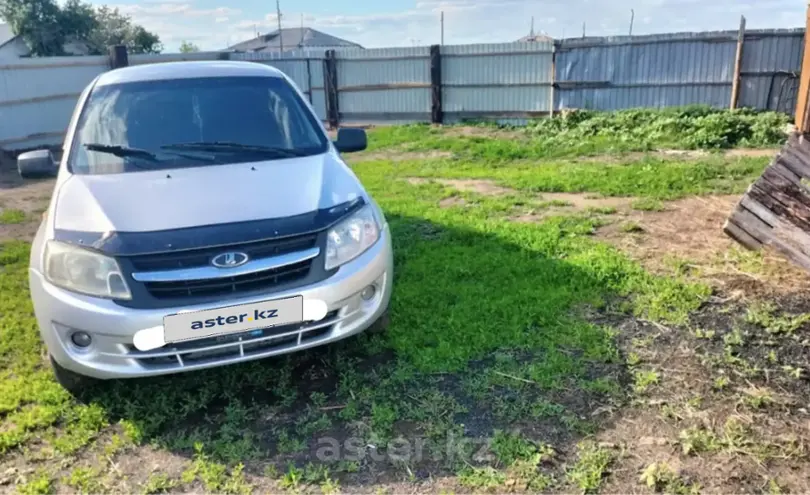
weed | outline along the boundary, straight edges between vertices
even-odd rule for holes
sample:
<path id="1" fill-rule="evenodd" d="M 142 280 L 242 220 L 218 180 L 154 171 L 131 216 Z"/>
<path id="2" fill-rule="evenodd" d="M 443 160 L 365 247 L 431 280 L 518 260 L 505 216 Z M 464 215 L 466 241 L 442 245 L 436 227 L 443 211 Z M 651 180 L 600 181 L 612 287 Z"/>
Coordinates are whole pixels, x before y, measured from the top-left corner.
<path id="1" fill-rule="evenodd" d="M 707 330 L 699 328 L 693 329 L 693 334 L 696 338 L 701 339 L 710 340 L 714 338 L 717 333 L 713 330 Z"/>
<path id="2" fill-rule="evenodd" d="M 690 495 L 700 493 L 700 486 L 685 481 L 665 462 L 651 464 L 646 467 L 639 478 L 640 482 L 644 484 L 655 491 L 673 495 Z"/>
<path id="3" fill-rule="evenodd" d="M 506 475 L 503 473 L 491 467 L 477 468 L 467 466 L 458 474 L 459 482 L 464 487 L 482 490 L 491 490 L 503 486 L 506 481 Z"/>
<path id="4" fill-rule="evenodd" d="M 653 370 L 633 370 L 634 384 L 634 391 L 637 393 L 645 393 L 649 387 L 658 383 L 659 381 L 659 373 Z"/>
<path id="5" fill-rule="evenodd" d="M 631 206 L 634 210 L 645 211 L 658 212 L 665 211 L 665 207 L 662 201 L 656 199 L 650 198 L 643 198 L 633 202 Z"/>
<path id="6" fill-rule="evenodd" d="M 577 447 L 577 463 L 568 469 L 567 474 L 569 481 L 584 491 L 589 492 L 596 490 L 601 484 L 609 466 L 614 458 L 612 453 L 608 450 L 600 447 L 591 442 L 582 442 Z"/>
<path id="7" fill-rule="evenodd" d="M 143 485 L 143 494 L 152 494 L 165 493 L 170 491 L 177 486 L 178 482 L 177 480 L 170 479 L 166 474 L 160 473 L 152 473 Z"/>
<path id="8" fill-rule="evenodd" d="M 744 391 L 744 395 L 743 400 L 745 404 L 754 409 L 761 409 L 769 406 L 774 403 L 774 399 L 770 390 L 759 387 L 750 387 Z"/>
<path id="9" fill-rule="evenodd" d="M 617 209 L 614 207 L 590 207 L 585 211 L 592 214 L 609 215 L 617 213 Z"/>
<path id="10" fill-rule="evenodd" d="M 74 469 L 73 469 L 67 477 L 63 478 L 63 483 L 76 489 L 81 493 L 86 493 L 91 494 L 103 492 L 103 485 L 99 479 L 100 472 L 95 469 L 84 467 L 79 467 Z"/>
<path id="11" fill-rule="evenodd" d="M 797 380 L 801 379 L 804 375 L 804 368 L 796 367 L 788 365 L 784 365 L 782 368 L 789 376 Z"/>
<path id="12" fill-rule="evenodd" d="M 622 232 L 629 233 L 641 233 L 645 232 L 643 227 L 637 223 L 632 221 L 629 221 L 622 224 L 620 228 Z"/>
<path id="13" fill-rule="evenodd" d="M 730 349 L 734 347 L 742 346 L 745 342 L 745 338 L 742 332 L 739 328 L 735 327 L 730 333 L 724 335 L 723 338 L 726 348 Z"/>
<path id="14" fill-rule="evenodd" d="M 728 377 L 726 376 L 719 376 L 714 379 L 713 384 L 713 388 L 716 390 L 723 390 L 729 385 L 730 381 Z"/>
<path id="15" fill-rule="evenodd" d="M 298 491 L 300 485 L 303 479 L 304 471 L 290 464 L 287 470 L 280 480 L 279 483 L 282 488 L 289 491 Z"/>
<path id="16" fill-rule="evenodd" d="M 28 479 L 24 482 L 16 486 L 17 492 L 26 495 L 44 495 L 53 493 L 53 481 L 48 473 L 40 471 L 35 473 Z"/>
<path id="17" fill-rule="evenodd" d="M 516 460 L 526 460 L 539 453 L 545 455 L 550 455 L 551 450 L 547 447 L 539 447 L 532 442 L 525 439 L 518 433 L 508 433 L 498 430 L 495 433 L 490 447 L 501 465 L 506 466 L 512 465 Z"/>
<path id="18" fill-rule="evenodd" d="M 190 468 L 183 473 L 183 481 L 188 483 L 195 479 L 199 479 L 203 484 L 207 490 L 222 493 L 239 494 L 250 493 L 253 488 L 245 481 L 243 471 L 244 466 L 239 462 L 228 474 L 228 469 L 225 465 L 211 461 L 203 450 L 203 446 L 200 442 L 194 445 L 194 459 Z"/>
<path id="19" fill-rule="evenodd" d="M 679 437 L 684 455 L 697 454 L 705 452 L 712 452 L 718 450 L 721 446 L 720 442 L 715 434 L 709 430 L 700 427 L 694 426 L 680 432 Z"/>
<path id="20" fill-rule="evenodd" d="M 746 316 L 746 321 L 760 326 L 770 333 L 775 334 L 791 334 L 801 326 L 810 321 L 810 313 L 795 315 L 788 315 L 776 316 L 777 308 L 771 303 L 758 303 L 749 307 Z"/>
<path id="21" fill-rule="evenodd" d="M 0 213 L 0 224 L 19 224 L 25 222 L 27 218 L 26 212 L 16 209 L 3 209 Z"/>
<path id="22" fill-rule="evenodd" d="M 767 492 L 771 495 L 782 495 L 785 491 L 776 480 L 772 479 L 768 479 L 767 488 Z"/>

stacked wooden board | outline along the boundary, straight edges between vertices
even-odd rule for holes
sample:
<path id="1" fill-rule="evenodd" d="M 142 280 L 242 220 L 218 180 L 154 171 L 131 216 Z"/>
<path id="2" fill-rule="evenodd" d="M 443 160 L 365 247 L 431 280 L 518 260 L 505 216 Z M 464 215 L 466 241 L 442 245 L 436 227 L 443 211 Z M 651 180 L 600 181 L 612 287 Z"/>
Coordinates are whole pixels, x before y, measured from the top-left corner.
<path id="1" fill-rule="evenodd" d="M 789 138 L 787 142 L 757 181 L 750 186 L 724 225 L 724 232 L 748 249 L 757 250 L 765 246 L 770 246 L 804 269 L 810 272 L 810 136 L 795 132 Z"/>

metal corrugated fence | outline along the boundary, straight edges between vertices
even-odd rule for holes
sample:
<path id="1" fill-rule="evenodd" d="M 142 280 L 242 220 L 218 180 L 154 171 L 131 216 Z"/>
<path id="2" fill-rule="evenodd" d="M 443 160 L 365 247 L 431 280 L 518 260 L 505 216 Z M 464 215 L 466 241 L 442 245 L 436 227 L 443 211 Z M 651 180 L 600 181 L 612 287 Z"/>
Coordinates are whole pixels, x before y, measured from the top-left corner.
<path id="1" fill-rule="evenodd" d="M 53 57 L 38 59 L 34 58 L 6 61 L 0 65 L 0 149 L 13 150 L 52 146 L 62 141 L 78 98 L 89 82 L 109 68 L 107 57 L 101 56 L 81 57 Z"/>
<path id="2" fill-rule="evenodd" d="M 429 47 L 402 48 L 362 49 L 358 48 L 335 50 L 340 121 L 348 123 L 401 123 L 430 121 L 430 94 Z"/>
<path id="3" fill-rule="evenodd" d="M 552 103 L 552 69 L 553 43 L 535 42 L 519 43 L 487 44 L 444 46 L 440 49 L 442 69 L 443 109 L 447 122 L 483 118 L 508 119 L 517 116 L 537 116 L 549 113 Z"/>
<path id="4" fill-rule="evenodd" d="M 609 111 L 637 107 L 660 107 L 702 104 L 726 108 L 730 105 L 738 31 L 697 33 L 679 33 L 645 36 L 568 39 L 556 41 L 555 109 L 580 108 Z M 795 87 L 791 103 L 790 90 L 798 81 L 796 73 L 800 70 L 804 29 L 748 31 L 745 36 L 741 72 L 742 83 L 739 106 L 792 112 L 795 105 Z"/>
<path id="5" fill-rule="evenodd" d="M 703 104 L 724 108 L 730 104 L 738 31 L 679 33 L 643 36 L 568 39 L 551 42 L 486 44 L 377 49 L 336 49 L 331 60 L 324 49 L 309 49 L 283 53 L 240 53 L 206 52 L 183 54 L 129 55 L 130 65 L 190 60 L 244 60 L 270 65 L 282 70 L 300 87 L 321 119 L 355 124 L 425 122 L 438 119 L 446 123 L 483 118 L 516 123 L 566 108 L 613 110 L 637 107 L 657 107 Z M 107 57 L 54 57 L 25 59 L 0 67 L 0 148 L 22 149 L 59 143 L 81 90 L 97 75 L 109 69 Z M 804 29 L 747 31 L 744 42 L 739 106 L 794 113 L 802 57 Z M 337 97 L 329 100 L 326 87 L 337 87 Z"/>

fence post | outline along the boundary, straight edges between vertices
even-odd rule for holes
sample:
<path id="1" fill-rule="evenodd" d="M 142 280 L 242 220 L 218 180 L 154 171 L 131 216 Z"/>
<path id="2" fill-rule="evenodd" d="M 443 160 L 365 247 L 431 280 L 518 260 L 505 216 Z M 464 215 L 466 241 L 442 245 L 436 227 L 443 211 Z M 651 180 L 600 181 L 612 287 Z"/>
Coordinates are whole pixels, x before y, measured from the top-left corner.
<path id="1" fill-rule="evenodd" d="M 128 66 L 128 54 L 127 49 L 125 45 L 115 45 L 109 47 L 109 62 L 111 69 L 115 69 Z"/>
<path id="2" fill-rule="evenodd" d="M 810 119 L 808 119 L 808 111 L 810 111 L 810 11 L 810 5 L 808 5 L 806 15 L 806 26 L 803 45 L 803 58 L 800 73 L 800 82 L 797 97 L 794 122 L 799 132 L 806 133 L 810 132 Z"/>
<path id="3" fill-rule="evenodd" d="M 734 72 L 734 76 L 732 84 L 732 89 L 730 107 L 732 110 L 737 108 L 739 99 L 741 79 L 741 69 L 743 53 L 743 49 L 745 34 L 746 20 L 744 16 L 741 16 L 736 53 Z"/>
<path id="4" fill-rule="evenodd" d="M 443 124 L 443 119 L 442 98 L 441 49 L 441 45 L 430 45 L 430 67 L 431 89 L 431 123 L 436 124 Z"/>
<path id="5" fill-rule="evenodd" d="M 312 79 L 311 68 L 311 62 L 309 57 L 307 55 L 306 59 L 307 77 L 307 85 L 308 91 L 307 91 L 309 102 L 311 105 L 313 101 Z"/>
<path id="6" fill-rule="evenodd" d="M 336 129 L 339 124 L 338 91 L 337 62 L 335 50 L 328 50 L 325 52 L 324 67 L 324 84 L 326 99 L 327 120 L 331 129 Z"/>
<path id="7" fill-rule="evenodd" d="M 552 48 L 551 74 L 550 81 L 550 86 L 549 99 L 550 101 L 549 118 L 553 118 L 555 110 L 555 100 L 556 70 L 556 66 L 557 50 L 558 42 L 554 41 L 551 46 Z"/>

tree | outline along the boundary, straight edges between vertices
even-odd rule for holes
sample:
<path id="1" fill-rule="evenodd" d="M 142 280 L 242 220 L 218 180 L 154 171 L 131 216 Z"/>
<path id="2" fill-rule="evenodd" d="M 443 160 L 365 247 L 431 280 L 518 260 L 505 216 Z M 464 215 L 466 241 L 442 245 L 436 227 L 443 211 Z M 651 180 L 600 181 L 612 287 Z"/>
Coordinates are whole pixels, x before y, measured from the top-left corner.
<path id="1" fill-rule="evenodd" d="M 191 42 L 187 41 L 183 41 L 180 46 L 178 50 L 182 53 L 186 53 L 199 52 L 200 50 L 198 46 Z"/>
<path id="2" fill-rule="evenodd" d="M 93 50 L 99 53 L 105 53 L 109 46 L 121 44 L 126 46 L 129 52 L 137 54 L 146 53 L 158 53 L 163 49 L 158 36 L 145 30 L 143 27 L 132 23 L 130 17 L 120 13 L 117 8 L 111 8 L 105 5 L 97 8 L 95 14 L 99 24 L 99 28 L 93 32 L 89 40 Z"/>
<path id="3" fill-rule="evenodd" d="M 21 36 L 34 56 L 52 56 L 63 55 L 65 43 L 72 41 L 81 42 L 86 45 L 90 54 L 104 54 L 111 45 L 124 44 L 131 53 L 159 53 L 162 49 L 159 37 L 141 26 L 133 24 L 130 17 L 106 6 L 95 8 L 91 5 L 80 0 L 68 0 L 62 8 L 53 0 L 0 0 L 0 16 L 10 24 L 14 33 Z"/>
<path id="4" fill-rule="evenodd" d="M 0 15 L 11 27 L 13 32 L 21 37 L 29 47 L 33 54 L 42 55 L 63 55 L 64 47 L 66 37 L 64 27 L 60 25 L 62 20 L 62 12 L 58 5 L 51 0 L 0 0 Z"/>

